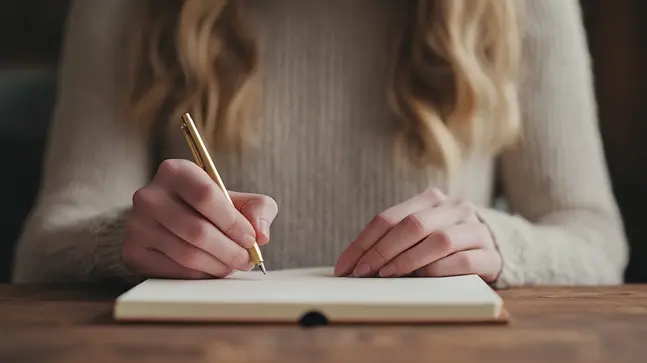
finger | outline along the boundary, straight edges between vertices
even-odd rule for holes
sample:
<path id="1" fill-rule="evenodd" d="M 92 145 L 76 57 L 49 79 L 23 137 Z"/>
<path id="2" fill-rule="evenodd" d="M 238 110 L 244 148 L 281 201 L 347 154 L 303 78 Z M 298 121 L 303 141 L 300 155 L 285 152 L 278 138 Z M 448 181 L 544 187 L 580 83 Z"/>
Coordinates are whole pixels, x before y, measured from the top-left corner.
<path id="1" fill-rule="evenodd" d="M 192 279 L 204 279 L 212 277 L 209 274 L 199 271 L 187 268 L 174 261 L 164 254 L 156 250 L 139 246 L 130 250 L 125 256 L 125 262 L 129 270 L 136 275 L 148 278 Z"/>
<path id="2" fill-rule="evenodd" d="M 361 257 L 379 240 L 391 230 L 391 228 L 397 224 L 408 215 L 416 213 L 424 209 L 438 205 L 443 202 L 446 198 L 440 190 L 434 188 L 430 188 L 424 192 L 400 204 L 390 208 L 379 214 L 369 223 L 359 235 L 341 254 L 338 259 L 335 269 L 336 276 L 345 276 L 351 273 L 355 268 Z"/>
<path id="3" fill-rule="evenodd" d="M 148 215 L 173 234 L 192 245 L 210 254 L 232 269 L 245 269 L 249 262 L 249 254 L 246 249 L 237 244 L 226 236 L 216 227 L 184 203 L 172 197 L 167 191 L 157 187 L 153 187 L 140 190 L 138 196 L 134 199 L 138 209 L 146 210 Z"/>
<path id="4" fill-rule="evenodd" d="M 485 282 L 490 283 L 496 280 L 501 266 L 501 258 L 495 250 L 481 249 L 474 249 L 472 250 L 460 251 L 421 268 L 414 273 L 419 276 L 430 277 L 452 276 L 472 274 L 478 274 Z"/>
<path id="5" fill-rule="evenodd" d="M 157 246 L 158 250 L 163 253 L 176 262 L 185 267 L 195 270 L 203 272 L 215 277 L 225 277 L 232 273 L 233 269 L 211 255 L 179 239 L 174 240 L 170 238 L 158 241 Z M 249 270 L 252 266 L 248 265 L 246 269 Z"/>
<path id="6" fill-rule="evenodd" d="M 358 262 L 353 274 L 358 277 L 373 275 L 394 258 L 418 243 L 425 238 L 441 228 L 460 224 L 468 218 L 471 212 L 470 206 L 459 204 L 447 203 L 435 208 L 430 208 L 408 216 L 392 229 L 370 249 L 365 254 Z"/>
<path id="7" fill-rule="evenodd" d="M 142 236 L 144 240 L 149 241 L 150 247 L 163 253 L 174 261 L 187 268 L 203 272 L 216 277 L 225 277 L 231 273 L 232 269 L 210 254 L 188 243 L 166 229 L 157 222 L 151 219 L 147 219 L 139 218 L 140 222 L 134 228 L 139 231 L 137 235 Z M 251 269 L 252 266 L 247 266 Z"/>
<path id="8" fill-rule="evenodd" d="M 256 240 L 259 245 L 263 245 L 269 242 L 270 236 L 270 227 L 277 215 L 278 211 L 278 205 L 271 197 L 263 195 L 231 192 L 230 195 L 234 204 L 246 219 L 250 221 L 256 233 Z"/>
<path id="9" fill-rule="evenodd" d="M 476 208 L 473 203 L 467 202 L 458 202 L 458 204 L 463 206 L 466 207 L 468 214 L 467 218 L 465 218 L 464 222 L 467 223 L 482 223 L 482 222 L 478 217 L 476 212 Z"/>
<path id="10" fill-rule="evenodd" d="M 459 251 L 482 248 L 487 245 L 488 232 L 483 224 L 475 223 L 470 224 L 460 224 L 442 228 L 432 234 L 416 245 L 400 254 L 379 270 L 379 275 L 383 277 L 394 277 L 406 275 L 447 256 Z"/>
<path id="11" fill-rule="evenodd" d="M 256 241 L 256 233 L 250 222 L 228 201 L 224 193 L 206 172 L 190 161 L 184 160 L 165 160 L 160 166 L 156 179 L 157 182 L 171 190 L 180 198 L 216 226 L 227 236 L 245 248 L 251 248 Z"/>

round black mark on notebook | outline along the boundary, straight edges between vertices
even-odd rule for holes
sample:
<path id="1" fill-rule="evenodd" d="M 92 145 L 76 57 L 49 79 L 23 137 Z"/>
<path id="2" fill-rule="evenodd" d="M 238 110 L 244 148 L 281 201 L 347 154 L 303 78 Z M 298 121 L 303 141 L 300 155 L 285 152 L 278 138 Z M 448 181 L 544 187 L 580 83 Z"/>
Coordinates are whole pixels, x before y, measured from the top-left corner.
<path id="1" fill-rule="evenodd" d="M 327 325 L 329 322 L 326 316 L 322 313 L 318 311 L 310 311 L 301 316 L 299 320 L 299 324 L 305 327 L 313 327 L 318 326 Z"/>

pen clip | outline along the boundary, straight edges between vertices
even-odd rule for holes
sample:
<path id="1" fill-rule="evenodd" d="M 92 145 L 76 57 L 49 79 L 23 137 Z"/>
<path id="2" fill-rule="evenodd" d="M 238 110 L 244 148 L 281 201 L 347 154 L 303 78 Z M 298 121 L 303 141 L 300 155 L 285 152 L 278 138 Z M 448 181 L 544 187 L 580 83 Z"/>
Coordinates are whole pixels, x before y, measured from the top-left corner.
<path id="1" fill-rule="evenodd" d="M 206 170 L 206 167 L 204 162 L 201 157 L 196 144 L 195 143 L 189 132 L 185 123 L 181 124 L 181 129 L 189 146 L 194 157 L 194 159 L 198 165 L 198 166 L 204 170 Z"/>
<path id="2" fill-rule="evenodd" d="M 183 116 L 182 130 L 194 156 L 197 165 L 201 167 L 217 184 L 221 188 L 229 202 L 233 205 L 233 202 L 230 197 L 219 174 L 214 165 L 203 142 L 189 114 L 188 113 Z"/>

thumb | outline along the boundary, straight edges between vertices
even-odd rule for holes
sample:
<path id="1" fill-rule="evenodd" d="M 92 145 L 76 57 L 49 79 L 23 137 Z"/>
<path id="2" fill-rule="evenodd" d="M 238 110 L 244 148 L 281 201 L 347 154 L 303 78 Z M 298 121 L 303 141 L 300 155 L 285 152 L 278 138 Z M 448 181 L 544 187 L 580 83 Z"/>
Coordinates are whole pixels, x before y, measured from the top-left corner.
<path id="1" fill-rule="evenodd" d="M 230 196 L 235 206 L 240 212 L 252 225 L 256 233 L 256 237 L 258 245 L 263 245 L 269 242 L 270 236 L 270 227 L 277 215 L 278 211 L 278 204 L 270 197 L 265 195 L 257 194 L 230 192 Z"/>

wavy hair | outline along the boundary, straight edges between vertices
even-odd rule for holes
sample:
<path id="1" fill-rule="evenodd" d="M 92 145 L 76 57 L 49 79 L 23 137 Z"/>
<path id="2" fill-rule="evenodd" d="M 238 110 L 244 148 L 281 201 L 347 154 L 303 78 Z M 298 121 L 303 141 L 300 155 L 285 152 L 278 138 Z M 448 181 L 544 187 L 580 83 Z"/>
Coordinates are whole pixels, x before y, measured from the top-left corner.
<path id="1" fill-rule="evenodd" d="M 516 86 L 519 67 L 520 40 L 517 13 L 518 0 L 413 0 L 408 14 L 411 18 L 404 32 L 398 52 L 388 96 L 391 107 L 401 122 L 401 131 L 396 140 L 413 164 L 420 166 L 432 164 L 450 172 L 458 168 L 465 153 L 476 150 L 498 152 L 515 140 L 519 132 L 520 120 Z M 257 128 L 253 115 L 259 57 L 254 36 L 235 0 L 147 0 L 139 2 L 138 28 L 133 37 L 131 57 L 128 68 L 130 82 L 127 103 L 128 119 L 147 126 L 165 114 L 176 120 L 185 112 L 191 112 L 211 147 L 227 149 L 240 147 L 253 142 Z"/>

